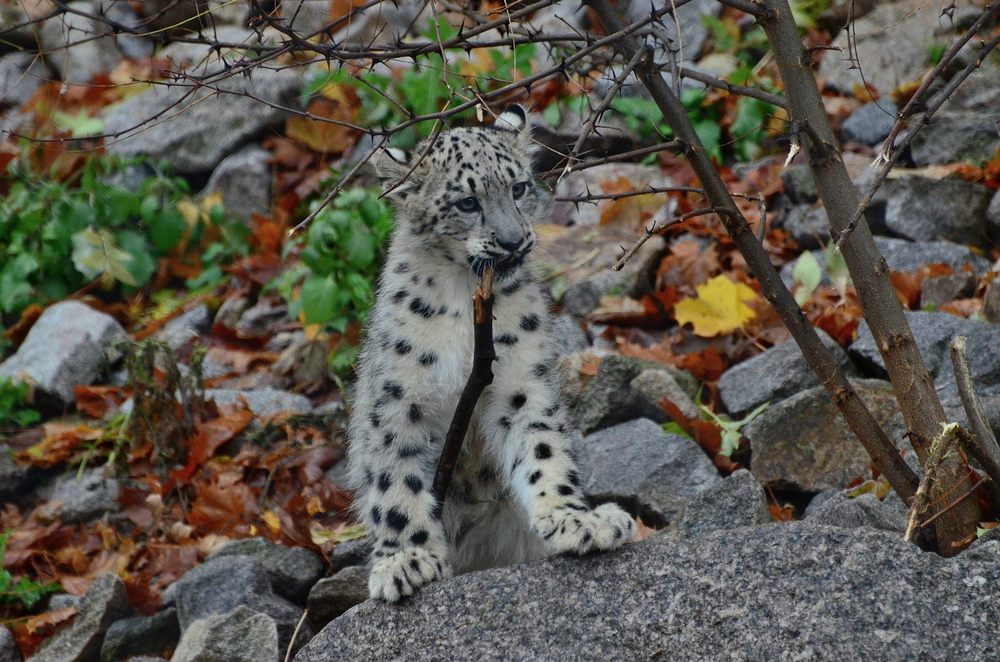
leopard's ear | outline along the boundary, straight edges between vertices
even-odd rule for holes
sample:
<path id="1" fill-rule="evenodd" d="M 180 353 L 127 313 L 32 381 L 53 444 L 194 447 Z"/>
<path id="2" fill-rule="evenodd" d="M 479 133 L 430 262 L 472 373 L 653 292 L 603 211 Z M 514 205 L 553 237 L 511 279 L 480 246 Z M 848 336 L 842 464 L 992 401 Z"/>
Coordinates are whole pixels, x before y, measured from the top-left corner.
<path id="1" fill-rule="evenodd" d="M 412 168 L 412 153 L 393 147 L 388 147 L 380 150 L 375 158 L 375 164 L 376 173 L 384 188 L 391 189 L 390 193 L 398 193 L 410 186 L 409 180 L 413 177 Z"/>
<path id="2" fill-rule="evenodd" d="M 505 109 L 496 119 L 496 124 L 498 127 L 519 132 L 524 130 L 528 124 L 526 111 L 520 104 L 512 104 Z"/>

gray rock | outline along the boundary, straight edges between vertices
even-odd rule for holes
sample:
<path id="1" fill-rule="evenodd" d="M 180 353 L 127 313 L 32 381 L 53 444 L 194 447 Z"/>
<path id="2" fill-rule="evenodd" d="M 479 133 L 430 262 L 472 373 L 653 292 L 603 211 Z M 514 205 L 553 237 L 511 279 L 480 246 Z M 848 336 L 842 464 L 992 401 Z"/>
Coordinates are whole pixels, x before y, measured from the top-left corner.
<path id="1" fill-rule="evenodd" d="M 986 215 L 987 234 L 994 239 L 1000 238 L 1000 191 L 994 193 L 987 208 Z"/>
<path id="2" fill-rule="evenodd" d="M 41 644 L 32 658 L 32 662 L 90 662 L 99 658 L 103 638 L 109 627 L 115 622 L 127 616 L 130 610 L 124 584 L 113 574 L 103 574 L 96 579 L 87 590 L 80 604 L 79 612 L 69 625 L 60 629 L 50 638 Z"/>
<path id="3" fill-rule="evenodd" d="M 127 135 L 107 147 L 107 152 L 123 156 L 147 155 L 155 161 L 165 161 L 182 174 L 197 175 L 210 173 L 224 157 L 283 118 L 285 112 L 271 106 L 297 106 L 297 96 L 302 84 L 300 76 L 288 70 L 272 71 L 257 68 L 249 79 L 241 76 L 224 79 L 216 86 L 225 93 L 215 94 L 207 89 L 192 93 L 187 86 L 154 86 L 108 109 L 104 119 L 104 132 Z M 149 125 L 143 121 L 165 111 L 165 119 Z M 166 111 L 179 103 L 184 112 Z"/>
<path id="4" fill-rule="evenodd" d="M 277 625 L 280 650 L 286 650 L 302 614 L 302 610 L 286 600 L 274 594 L 266 571 L 261 561 L 247 556 L 222 556 L 207 561 L 188 572 L 177 582 L 176 601 L 179 622 L 183 633 L 197 621 L 212 615 L 227 614 L 243 604 L 272 618 Z M 300 629 L 295 647 L 300 646 L 312 636 L 312 630 L 305 623 Z"/>
<path id="5" fill-rule="evenodd" d="M 952 95 L 945 106 L 949 110 L 964 110 L 989 111 L 995 106 L 996 98 L 995 91 L 1000 88 L 1000 56 L 994 49 L 977 69 L 971 73 Z"/>
<path id="6" fill-rule="evenodd" d="M 805 164 L 794 163 L 782 169 L 780 174 L 785 193 L 794 204 L 811 204 L 819 199 L 818 189 L 812 175 L 810 167 Z"/>
<path id="7" fill-rule="evenodd" d="M 971 244 L 986 247 L 991 243 L 986 231 L 986 210 L 990 200 L 990 191 L 982 186 L 958 180 L 941 180 L 909 175 L 896 181 L 886 207 L 885 224 L 894 234 L 915 241 L 932 241 L 942 239 L 964 244 Z"/>
<path id="8" fill-rule="evenodd" d="M 262 538 L 251 538 L 229 542 L 211 554 L 208 559 L 237 555 L 248 556 L 256 559 L 261 562 L 267 574 L 274 592 L 296 603 L 304 603 L 310 589 L 319 579 L 324 571 L 324 565 L 321 559 L 305 548 L 282 546 Z"/>
<path id="9" fill-rule="evenodd" d="M 638 419 L 585 436 L 579 450 L 583 487 L 586 494 L 595 502 L 615 501 L 634 514 L 640 515 L 646 523 L 661 525 L 674 521 L 683 513 L 686 506 L 696 495 L 722 481 L 711 461 L 692 439 L 666 433 L 655 423 L 647 419 Z"/>
<path id="10" fill-rule="evenodd" d="M 357 565 L 344 568 L 331 577 L 320 580 L 309 593 L 308 600 L 309 619 L 314 628 L 318 630 L 351 608 L 368 599 L 368 567 Z"/>
<path id="11" fill-rule="evenodd" d="M 841 125 L 841 133 L 845 139 L 873 146 L 884 140 L 889 134 L 894 124 L 898 108 L 890 99 L 882 99 L 867 103 L 852 113 Z"/>
<path id="12" fill-rule="evenodd" d="M 690 537 L 703 535 L 712 531 L 767 524 L 773 522 L 767 507 L 765 491 L 749 471 L 741 469 L 723 480 L 709 487 L 697 495 L 689 502 L 685 511 L 676 528 L 679 534 Z"/>
<path id="13" fill-rule="evenodd" d="M 269 162 L 270 152 L 252 143 L 224 158 L 214 170 L 201 196 L 217 192 L 221 193 L 226 214 L 246 221 L 250 220 L 252 214 L 269 215 L 271 207 L 271 195 L 272 173 Z"/>
<path id="14" fill-rule="evenodd" d="M 554 316 L 552 320 L 552 335 L 556 342 L 558 355 L 566 355 L 585 350 L 591 345 L 587 334 L 580 325 L 579 321 L 568 315 L 560 314 Z"/>
<path id="15" fill-rule="evenodd" d="M 111 346 L 113 342 L 127 338 L 124 329 L 111 317 L 77 301 L 70 300 L 50 305 L 31 329 L 16 353 L 0 364 L 0 379 L 9 378 L 15 381 L 29 381 L 45 394 L 56 398 L 63 403 L 73 403 L 75 386 L 92 384 L 97 378 L 109 352 L 113 356 L 118 353 Z"/>
<path id="16" fill-rule="evenodd" d="M 122 56 L 116 46 L 114 37 L 106 24 L 75 13 L 65 12 L 44 20 L 38 32 L 39 42 L 49 62 L 58 72 L 64 82 L 72 84 L 88 84 L 95 75 L 108 73 L 122 61 Z M 68 3 L 68 8 L 88 14 L 93 12 L 92 2 L 78 1 Z"/>
<path id="17" fill-rule="evenodd" d="M 611 269 L 619 257 L 615 251 L 599 250 L 600 246 L 630 245 L 637 239 L 633 230 L 619 225 L 550 227 L 551 236 L 547 240 L 547 250 L 539 258 L 539 265 L 544 273 L 557 274 L 551 282 L 554 298 L 559 300 L 565 312 L 576 317 L 585 317 L 600 304 L 601 297 L 611 294 L 639 298 L 648 289 L 652 275 L 666 249 L 666 244 L 662 237 L 656 236 L 646 242 L 642 249 L 617 272 Z"/>
<path id="18" fill-rule="evenodd" d="M 944 113 L 934 116 L 928 125 L 917 133 L 910 146 L 911 159 L 918 166 L 922 166 L 963 161 L 978 164 L 989 160 L 996 152 L 998 144 L 996 111 L 981 113 Z"/>
<path id="19" fill-rule="evenodd" d="M 244 57 L 248 51 L 258 50 L 264 47 L 273 45 L 277 41 L 271 38 L 270 31 L 265 28 L 261 33 L 245 26 L 218 24 L 211 28 L 212 38 L 220 43 L 240 45 L 236 47 L 225 47 L 218 49 L 202 43 L 191 43 L 183 41 L 174 41 L 160 51 L 157 56 L 170 60 L 172 70 L 184 71 L 192 75 L 209 76 L 223 72 L 227 64 Z M 242 4 L 242 9 L 246 11 L 246 6 Z"/>
<path id="20" fill-rule="evenodd" d="M 0 626 L 0 662 L 22 662 L 22 655 L 12 633 L 4 626 Z"/>
<path id="21" fill-rule="evenodd" d="M 59 593 L 51 596 L 48 603 L 48 610 L 52 611 L 71 607 L 78 610 L 82 601 L 82 596 L 77 596 L 65 593 Z"/>
<path id="22" fill-rule="evenodd" d="M 330 14 L 331 10 L 328 0 L 283 0 L 281 7 L 282 18 L 286 20 L 287 26 L 306 36 L 319 32 L 331 24 Z"/>
<path id="23" fill-rule="evenodd" d="M 651 369 L 664 371 L 680 385 L 690 383 L 690 375 L 677 370 L 669 371 L 664 367 L 653 363 L 613 354 L 601 358 L 597 374 L 578 395 L 567 389 L 567 397 L 573 419 L 574 427 L 586 433 L 608 426 L 642 417 L 650 418 L 658 422 L 664 422 L 670 419 L 659 405 L 659 399 L 650 399 L 646 394 L 633 390 L 632 383 L 644 370 Z M 648 378 L 639 383 L 645 388 L 648 384 Z"/>
<path id="24" fill-rule="evenodd" d="M 956 271 L 961 271 L 968 264 L 977 275 L 990 269 L 989 261 L 974 253 L 966 246 L 947 241 L 929 241 L 915 242 L 902 239 L 874 236 L 875 244 L 885 259 L 890 270 L 904 272 L 915 272 L 930 264 L 946 264 Z M 821 283 L 829 285 L 830 281 L 826 268 L 823 251 L 812 251 L 821 268 Z M 789 262 L 781 269 L 781 278 L 789 287 L 794 281 L 792 274 L 795 262 Z"/>
<path id="25" fill-rule="evenodd" d="M 818 249 L 824 245 L 830 243 L 830 233 L 828 217 L 824 207 L 814 207 L 803 205 L 799 205 L 788 210 L 781 222 L 781 226 L 786 230 L 799 247 L 809 250 Z"/>
<path id="26" fill-rule="evenodd" d="M 62 475 L 55 481 L 49 499 L 50 503 L 59 504 L 55 513 L 65 522 L 85 522 L 119 510 L 117 502 L 120 490 L 118 479 L 106 476 L 103 468 L 86 469 L 79 477 L 76 471 Z"/>
<path id="27" fill-rule="evenodd" d="M 351 566 L 363 565 L 367 562 L 372 549 L 371 542 L 367 539 L 361 540 L 353 540 L 337 544 L 329 554 L 329 558 L 331 566 L 334 570 L 338 570 Z"/>
<path id="28" fill-rule="evenodd" d="M 281 648 L 275 621 L 265 613 L 261 613 L 248 606 L 240 606 L 225 614 L 214 614 L 198 620 L 185 630 L 180 642 L 170 662 L 278 662 L 286 649 Z"/>
<path id="29" fill-rule="evenodd" d="M 991 659 L 1000 656 L 996 625 L 1000 620 L 1000 564 L 960 556 L 947 560 L 921 551 L 893 534 L 865 529 L 852 530 L 797 522 L 714 532 L 701 537 L 679 539 L 658 535 L 617 552 L 580 558 L 556 557 L 533 563 L 469 574 L 422 589 L 402 607 L 371 601 L 355 608 L 327 627 L 297 655 L 296 662 L 371 659 L 451 659 L 458 650 L 465 659 L 679 660 L 916 659 Z"/>
<path id="30" fill-rule="evenodd" d="M 850 490 L 831 490 L 832 494 L 818 503 L 810 503 L 805 512 L 804 519 L 812 523 L 852 529 L 860 527 L 864 527 L 897 533 L 901 533 L 905 530 L 907 513 L 901 501 L 889 499 L 879 500 L 874 494 L 868 493 L 855 497 L 850 496 Z"/>
<path id="31" fill-rule="evenodd" d="M 834 487 L 845 487 L 853 479 L 871 477 L 871 459 L 855 437 L 822 387 L 814 387 L 770 406 L 742 430 L 752 449 L 751 472 L 766 487 L 788 489 L 804 492 L 817 492 Z M 852 384 L 879 424 L 898 445 L 901 441 L 905 430 L 890 384 L 879 380 L 851 380 Z"/>
<path id="32" fill-rule="evenodd" d="M 984 296 L 982 314 L 987 321 L 994 323 L 1000 323 L 1000 279 L 994 279 L 987 287 Z"/>
<path id="33" fill-rule="evenodd" d="M 921 284 L 921 297 L 920 302 L 921 308 L 931 307 L 936 308 L 955 299 L 968 297 L 974 294 L 977 282 L 975 275 L 968 272 L 961 272 L 946 275 L 924 278 Z"/>
<path id="34" fill-rule="evenodd" d="M 695 0 L 677 9 L 676 20 L 669 18 L 662 23 L 663 37 L 658 40 L 648 39 L 647 43 L 657 49 L 656 57 L 657 61 L 669 58 L 663 51 L 662 39 L 669 39 L 675 46 L 679 43 L 683 43 L 683 55 L 685 60 L 697 60 L 709 33 L 702 16 L 717 17 L 722 9 L 719 5 L 711 0 Z M 636 2 L 625 5 L 626 23 L 632 23 L 648 16 L 651 7 L 658 8 L 668 3 L 658 0 L 651 3 Z M 677 35 L 678 25 L 680 29 L 680 39 Z"/>
<path id="35" fill-rule="evenodd" d="M 27 483 L 29 479 L 30 469 L 27 467 L 22 467 L 15 463 L 13 456 L 13 451 L 7 444 L 0 444 L 0 497 L 7 498 L 18 495 Z"/>
<path id="36" fill-rule="evenodd" d="M 975 387 L 980 396 L 1000 395 L 1000 354 L 995 349 L 1000 346 L 1000 326 L 982 321 L 964 319 L 943 313 L 919 312 L 906 312 L 906 317 L 926 366 L 934 380 L 937 391 L 943 401 L 954 401 L 958 399 L 953 370 L 949 356 L 949 343 L 954 336 L 962 335 L 967 337 L 967 354 Z M 875 374 L 885 374 L 885 365 L 875 346 L 875 342 L 867 323 L 863 321 L 858 329 L 858 337 L 849 349 L 851 355 Z"/>
<path id="37" fill-rule="evenodd" d="M 276 327 L 285 326 L 288 320 L 288 309 L 284 302 L 261 298 L 256 304 L 244 310 L 234 329 L 241 338 L 268 338 L 274 335 Z"/>
<path id="38" fill-rule="evenodd" d="M 282 414 L 309 414 L 312 410 L 312 405 L 307 397 L 289 392 L 271 388 L 261 388 L 252 390 L 224 389 L 205 389 L 206 400 L 213 400 L 220 406 L 234 406 L 244 401 L 255 416 L 260 419 L 266 419 Z"/>
<path id="39" fill-rule="evenodd" d="M 952 25 L 947 18 L 938 18 L 938 11 L 927 11 L 921 0 L 902 0 L 898 2 L 882 3 L 863 18 L 852 22 L 851 35 L 844 29 L 834 39 L 831 45 L 838 49 L 825 52 L 818 74 L 830 86 L 841 92 L 850 94 L 857 88 L 863 89 L 866 83 L 874 88 L 882 98 L 888 98 L 899 85 L 918 79 L 930 62 L 929 41 L 936 32 L 952 32 Z"/>
<path id="40" fill-rule="evenodd" d="M 117 662 L 121 660 L 134 660 L 136 656 L 164 654 L 177 646 L 180 635 L 176 609 L 169 608 L 149 616 L 140 616 L 119 620 L 112 624 L 105 635 L 101 649 L 100 662 Z"/>
<path id="41" fill-rule="evenodd" d="M 0 57 L 0 108 L 19 106 L 28 101 L 45 80 L 52 77 L 40 56 L 31 53 L 15 52 Z"/>
<path id="42" fill-rule="evenodd" d="M 126 26 L 134 30 L 141 30 L 143 26 L 143 21 L 132 9 L 128 4 L 114 0 L 95 0 L 94 5 L 107 18 L 121 25 Z M 140 59 L 152 56 L 154 52 L 155 46 L 151 38 L 138 35 L 121 33 L 114 36 L 115 42 L 119 51 L 128 59 Z"/>
<path id="43" fill-rule="evenodd" d="M 765 402 L 775 403 L 821 383 L 808 365 L 799 347 L 792 339 L 777 345 L 730 368 L 723 373 L 718 382 L 719 394 L 726 409 L 735 417 L 741 417 Z M 834 339 L 818 328 L 816 331 L 825 347 L 831 352 L 839 367 L 849 376 L 855 372 L 847 355 Z"/>
<path id="44" fill-rule="evenodd" d="M 171 320 L 159 331 L 153 335 L 156 339 L 166 343 L 172 351 L 176 352 L 198 338 L 204 333 L 208 332 L 211 322 L 211 318 L 207 305 L 201 304 Z"/>
<path id="45" fill-rule="evenodd" d="M 650 404 L 662 409 L 660 402 L 668 399 L 672 405 L 678 408 L 683 415 L 690 419 L 700 419 L 701 413 L 690 394 L 690 389 L 681 385 L 672 373 L 664 369 L 652 368 L 643 369 L 629 384 L 630 391 Z"/>

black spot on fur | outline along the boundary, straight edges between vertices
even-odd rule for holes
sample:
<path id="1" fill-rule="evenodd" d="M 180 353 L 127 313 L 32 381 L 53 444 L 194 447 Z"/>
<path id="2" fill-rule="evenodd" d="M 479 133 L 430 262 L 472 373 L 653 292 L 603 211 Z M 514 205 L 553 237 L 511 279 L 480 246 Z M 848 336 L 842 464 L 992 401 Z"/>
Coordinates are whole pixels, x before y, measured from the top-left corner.
<path id="1" fill-rule="evenodd" d="M 541 471 L 536 471 L 530 475 L 528 479 L 529 484 L 533 485 L 538 482 L 538 481 L 543 475 Z"/>
<path id="2" fill-rule="evenodd" d="M 550 426 L 544 422 L 536 421 L 529 424 L 528 429 L 531 430 L 541 431 L 545 431 L 552 430 Z"/>
<path id="3" fill-rule="evenodd" d="M 567 504 L 566 507 L 572 510 L 577 511 L 584 512 L 589 511 L 587 507 L 580 504 Z"/>
<path id="4" fill-rule="evenodd" d="M 518 336 L 511 334 L 502 334 L 494 338 L 495 342 L 501 344 L 511 346 L 518 342 Z"/>
<path id="5" fill-rule="evenodd" d="M 385 433 L 383 441 L 385 447 L 388 447 L 392 445 L 396 439 L 396 434 L 390 431 Z"/>
<path id="6" fill-rule="evenodd" d="M 405 477 L 404 482 L 409 489 L 415 494 L 418 494 L 423 488 L 423 483 L 421 479 L 417 476 L 411 474 Z"/>
<path id="7" fill-rule="evenodd" d="M 409 519 L 404 513 L 393 507 L 386 514 L 386 522 L 388 526 L 394 530 L 401 532 L 404 530 L 409 523 Z"/>
<path id="8" fill-rule="evenodd" d="M 402 398 L 404 393 L 404 389 L 398 382 L 388 381 L 383 386 L 383 391 L 392 398 L 398 400 Z"/>
<path id="9" fill-rule="evenodd" d="M 371 426 L 377 429 L 380 425 L 380 416 L 376 413 L 372 413 L 369 418 Z"/>
<path id="10" fill-rule="evenodd" d="M 388 472 L 384 472 L 380 475 L 377 486 L 380 491 L 384 492 L 388 490 L 392 485 L 392 481 L 391 477 Z"/>
<path id="11" fill-rule="evenodd" d="M 401 579 L 399 576 L 395 576 L 393 579 L 397 592 L 401 594 L 403 593 L 403 584 Z"/>
<path id="12" fill-rule="evenodd" d="M 404 261 L 397 264 L 393 270 L 394 273 L 398 274 L 402 274 L 407 272 L 410 267 L 409 263 Z"/>
<path id="13" fill-rule="evenodd" d="M 415 423 L 421 420 L 422 416 L 422 412 L 419 406 L 415 404 L 411 404 L 408 413 L 408 418 L 410 422 Z"/>
<path id="14" fill-rule="evenodd" d="M 555 414 L 559 410 L 560 406 L 558 403 L 556 403 L 542 411 L 543 415 L 547 416 L 551 416 Z"/>
<path id="15" fill-rule="evenodd" d="M 508 430 L 511 426 L 511 421 L 509 417 L 503 417 L 499 419 L 498 424 L 503 428 Z"/>
<path id="16" fill-rule="evenodd" d="M 544 443 L 539 443 L 535 448 L 535 458 L 539 460 L 543 460 L 548 459 L 552 457 L 552 448 L 548 444 Z"/>
<path id="17" fill-rule="evenodd" d="M 406 355 L 412 350 L 412 346 L 406 340 L 400 340 L 395 343 L 395 351 L 400 355 Z"/>
<path id="18" fill-rule="evenodd" d="M 511 397 L 510 402 L 511 406 L 515 409 L 519 409 L 525 405 L 527 399 L 525 394 L 520 392 L 515 394 Z"/>
<path id="19" fill-rule="evenodd" d="M 370 514 L 372 519 L 376 525 L 380 524 L 382 520 L 382 514 L 380 508 L 376 505 L 371 507 Z"/>
<path id="20" fill-rule="evenodd" d="M 515 281 L 499 289 L 500 293 L 504 295 L 510 295 L 515 293 L 521 288 L 522 284 L 520 281 Z"/>
<path id="21" fill-rule="evenodd" d="M 422 545 L 426 543 L 429 537 L 429 533 L 425 530 L 421 529 L 411 535 L 410 540 L 412 544 L 417 545 Z"/>
<path id="22" fill-rule="evenodd" d="M 424 449 L 420 447 L 412 446 L 403 446 L 398 452 L 398 457 L 402 459 L 407 459 L 420 456 L 424 453 Z"/>
<path id="23" fill-rule="evenodd" d="M 409 564 L 410 568 L 415 571 L 418 572 L 420 571 L 420 565 L 417 559 L 411 559 L 410 563 Z"/>
<path id="24" fill-rule="evenodd" d="M 581 483 L 580 481 L 579 474 L 575 471 L 570 471 L 567 476 L 567 479 L 571 485 L 576 486 L 574 487 L 579 487 Z"/>
<path id="25" fill-rule="evenodd" d="M 538 315 L 532 313 L 522 317 L 520 321 L 520 328 L 528 333 L 538 329 L 540 322 Z"/>
<path id="26" fill-rule="evenodd" d="M 556 488 L 560 495 L 564 496 L 568 496 L 574 493 L 574 488 L 568 485 L 560 485 Z"/>
<path id="27" fill-rule="evenodd" d="M 434 353 L 428 352 L 420 355 L 418 360 L 421 365 L 425 366 L 429 366 L 434 364 L 437 360 L 437 355 Z"/>
<path id="28" fill-rule="evenodd" d="M 401 289 L 396 292 L 392 295 L 392 302 L 398 304 L 403 302 L 407 297 L 408 293 L 405 289 Z"/>
<path id="29" fill-rule="evenodd" d="M 411 301 L 409 307 L 410 311 L 416 314 L 418 314 L 425 318 L 431 318 L 435 313 L 434 308 L 418 297 L 414 297 Z"/>
<path id="30" fill-rule="evenodd" d="M 534 376 L 539 378 L 543 377 L 547 374 L 549 369 L 548 364 L 540 363 L 535 365 L 532 369 Z"/>
<path id="31" fill-rule="evenodd" d="M 435 280 L 433 276 L 428 276 L 426 279 L 426 284 L 431 287 L 435 284 Z"/>

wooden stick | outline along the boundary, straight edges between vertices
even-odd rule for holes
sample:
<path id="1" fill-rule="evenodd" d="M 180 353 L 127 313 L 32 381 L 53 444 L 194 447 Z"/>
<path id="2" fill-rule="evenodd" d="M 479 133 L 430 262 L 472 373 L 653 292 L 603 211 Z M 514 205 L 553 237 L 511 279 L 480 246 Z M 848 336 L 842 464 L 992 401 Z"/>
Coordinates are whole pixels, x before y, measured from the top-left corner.
<path id="1" fill-rule="evenodd" d="M 496 357 L 493 339 L 493 312 L 494 296 L 492 290 L 494 272 L 492 267 L 486 267 L 474 296 L 474 345 L 472 370 L 461 395 L 447 433 L 433 483 L 433 492 L 436 498 L 435 515 L 440 517 L 448 487 L 459 457 L 464 440 L 469 427 L 474 409 L 483 391 L 493 380 L 492 364 Z"/>
<path id="2" fill-rule="evenodd" d="M 968 453 L 974 457 L 990 479 L 991 484 L 988 488 L 990 499 L 1000 510 L 1000 446 L 991 428 L 981 403 L 975 391 L 966 352 L 966 337 L 958 336 L 950 343 L 950 356 L 953 366 L 959 395 L 968 417 L 973 434 L 967 438 L 962 438 L 968 442 L 963 445 Z"/>

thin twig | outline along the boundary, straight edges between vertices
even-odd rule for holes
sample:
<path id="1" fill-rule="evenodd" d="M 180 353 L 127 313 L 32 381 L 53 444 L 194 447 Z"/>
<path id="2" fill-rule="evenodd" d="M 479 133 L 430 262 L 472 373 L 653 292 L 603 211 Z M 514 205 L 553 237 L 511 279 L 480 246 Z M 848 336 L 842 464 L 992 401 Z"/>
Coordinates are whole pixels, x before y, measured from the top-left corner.
<path id="1" fill-rule="evenodd" d="M 925 528 L 955 508 L 982 486 L 992 484 L 992 482 L 988 477 L 976 483 L 969 488 L 962 494 L 946 506 L 930 517 L 916 525 L 917 529 Z"/>
<path id="2" fill-rule="evenodd" d="M 304 609 L 302 614 L 295 627 L 284 658 L 284 662 L 290 662 L 294 646 L 301 628 L 307 617 L 309 612 L 308 607 Z"/>
<path id="3" fill-rule="evenodd" d="M 969 454 L 973 456 L 991 480 L 990 495 L 996 507 L 1000 510 L 1000 446 L 987 418 L 981 402 L 976 393 L 966 352 L 966 337 L 958 336 L 950 343 L 950 356 L 954 371 L 958 392 L 969 421 L 973 433 L 969 438 L 969 443 L 964 445 Z"/>
<path id="4" fill-rule="evenodd" d="M 447 433 L 433 482 L 433 492 L 436 499 L 435 512 L 437 516 L 441 515 L 449 484 L 460 454 L 463 443 L 476 405 L 483 391 L 493 380 L 492 364 L 496 357 L 493 339 L 493 309 L 494 297 L 492 289 L 494 272 L 492 267 L 487 267 L 484 271 L 474 296 L 474 344 L 472 370 L 460 397 Z"/>
<path id="5" fill-rule="evenodd" d="M 658 226 L 654 223 L 649 228 L 645 228 L 643 235 L 638 238 L 629 249 L 625 250 L 621 258 L 611 267 L 613 271 L 620 271 L 625 265 L 652 236 L 662 234 L 672 226 L 694 217 L 711 214 L 728 214 L 731 210 L 721 207 L 709 207 L 696 209 L 671 218 Z"/>
<path id="6" fill-rule="evenodd" d="M 931 490 L 933 485 L 938 478 L 938 470 L 951 448 L 955 443 L 960 426 L 956 424 L 946 424 L 942 431 L 931 443 L 924 469 L 924 473 L 910 506 L 904 536 L 905 541 L 912 542 L 915 532 L 920 529 L 918 522 L 919 517 L 925 513 L 929 504 Z M 943 510 L 939 515 L 944 514 L 948 510 Z"/>

